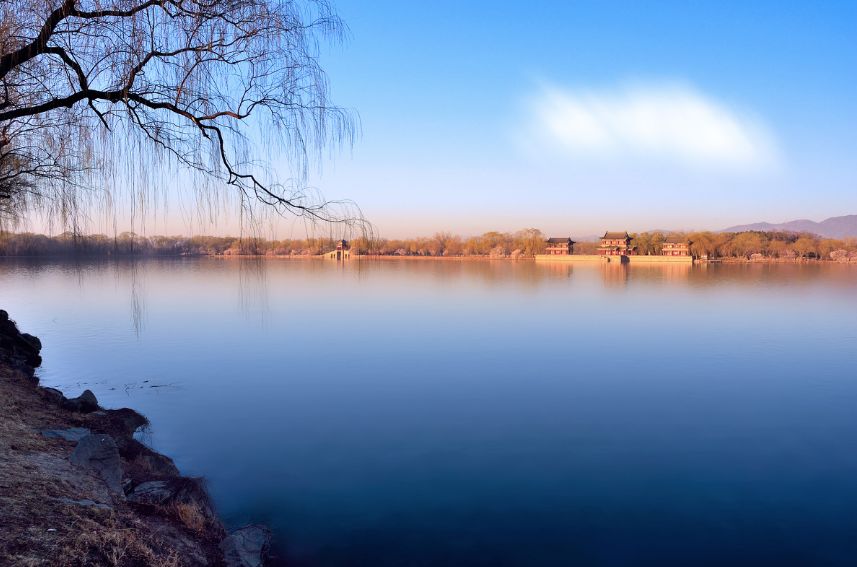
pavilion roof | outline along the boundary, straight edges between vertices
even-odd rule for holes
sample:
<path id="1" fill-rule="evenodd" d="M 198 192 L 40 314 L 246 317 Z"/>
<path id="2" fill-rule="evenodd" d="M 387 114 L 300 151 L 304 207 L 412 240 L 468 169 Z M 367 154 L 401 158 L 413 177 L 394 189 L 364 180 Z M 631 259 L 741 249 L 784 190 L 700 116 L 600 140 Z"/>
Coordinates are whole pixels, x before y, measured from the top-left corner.
<path id="1" fill-rule="evenodd" d="M 621 239 L 630 238 L 627 231 L 621 232 L 611 232 L 609 231 L 604 233 L 603 239 Z"/>

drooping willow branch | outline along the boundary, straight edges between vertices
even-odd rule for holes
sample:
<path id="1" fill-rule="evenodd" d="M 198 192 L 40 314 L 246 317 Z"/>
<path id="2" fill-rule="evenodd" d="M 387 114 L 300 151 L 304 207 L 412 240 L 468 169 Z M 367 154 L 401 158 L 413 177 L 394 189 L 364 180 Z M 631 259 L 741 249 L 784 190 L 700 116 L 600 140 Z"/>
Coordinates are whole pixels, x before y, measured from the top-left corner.
<path id="1" fill-rule="evenodd" d="M 318 62 L 321 41 L 340 39 L 344 26 L 324 0 L 5 0 L 0 6 L 0 201 L 7 212 L 37 202 L 61 202 L 64 215 L 88 187 L 100 184 L 109 192 L 109 180 L 134 180 L 138 188 L 175 178 L 174 169 L 196 187 L 217 191 L 219 186 L 237 190 L 244 203 L 260 203 L 280 213 L 300 215 L 313 221 L 363 223 L 359 209 L 347 202 L 326 202 L 303 190 L 309 161 L 328 146 L 352 142 L 356 126 L 350 114 L 328 102 L 328 81 Z M 273 167 L 274 158 L 285 155 L 285 167 Z M 287 170 L 285 183 L 274 171 Z M 155 176 L 170 168 L 160 181 Z"/>

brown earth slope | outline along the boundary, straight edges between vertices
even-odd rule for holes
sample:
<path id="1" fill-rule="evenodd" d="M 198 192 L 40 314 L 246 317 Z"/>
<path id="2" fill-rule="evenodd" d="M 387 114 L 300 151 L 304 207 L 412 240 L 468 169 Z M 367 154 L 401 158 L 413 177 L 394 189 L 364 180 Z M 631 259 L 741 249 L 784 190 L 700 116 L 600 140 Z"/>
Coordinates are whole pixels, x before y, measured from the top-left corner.
<path id="1" fill-rule="evenodd" d="M 244 549 L 234 550 L 234 536 L 227 537 L 199 480 L 181 477 L 170 459 L 154 452 L 133 438 L 134 431 L 147 423 L 144 417 L 129 409 L 102 410 L 91 393 L 69 401 L 59 391 L 38 386 L 33 370 L 41 361 L 38 354 L 41 347 L 38 339 L 20 333 L 4 311 L 0 311 L 0 565 L 114 565 L 118 566 L 239 565 L 260 564 L 267 542 L 258 532 L 242 534 L 241 542 L 248 539 L 260 548 L 255 558 Z"/>

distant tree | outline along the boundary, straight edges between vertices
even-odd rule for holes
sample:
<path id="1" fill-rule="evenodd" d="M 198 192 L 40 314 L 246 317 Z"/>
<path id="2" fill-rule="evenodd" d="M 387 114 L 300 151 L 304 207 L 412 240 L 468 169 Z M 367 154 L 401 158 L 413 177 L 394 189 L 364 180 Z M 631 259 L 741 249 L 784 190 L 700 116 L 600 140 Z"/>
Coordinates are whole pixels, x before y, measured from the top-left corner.
<path id="1" fill-rule="evenodd" d="M 502 233 L 494 231 L 483 233 L 479 240 L 479 248 L 481 254 L 490 254 L 493 250 L 496 254 L 498 246 L 504 250 L 506 249 L 505 243 L 508 239 L 507 236 Z"/>
<path id="2" fill-rule="evenodd" d="M 768 251 L 769 255 L 779 258 L 787 257 L 794 255 L 793 249 L 789 243 L 784 240 L 771 240 L 768 245 Z"/>
<path id="3" fill-rule="evenodd" d="M 516 232 L 513 236 L 513 241 L 511 247 L 521 251 L 524 256 L 532 256 L 543 253 L 546 245 L 545 240 L 545 236 L 540 229 L 533 228 L 528 228 Z"/>
<path id="4" fill-rule="evenodd" d="M 666 239 L 665 235 L 660 232 L 654 232 L 651 237 L 651 254 L 656 255 L 662 254 L 663 245 Z M 674 236 L 681 236 L 679 233 Z"/>
<path id="5" fill-rule="evenodd" d="M 455 254 L 455 249 L 459 248 L 458 244 L 460 239 L 451 233 L 447 232 L 438 232 L 428 241 L 426 246 L 431 255 L 435 256 L 439 256 Z"/>
<path id="6" fill-rule="evenodd" d="M 820 258 L 829 258 L 831 253 L 836 250 L 844 248 L 844 244 L 842 241 L 834 239 L 821 239 L 817 244 L 817 253 Z"/>
<path id="7" fill-rule="evenodd" d="M 633 244 L 637 249 L 637 253 L 641 255 L 650 255 L 652 250 L 651 237 L 651 233 L 638 233 L 629 235 L 633 237 Z"/>
<path id="8" fill-rule="evenodd" d="M 716 237 L 711 232 L 698 232 L 688 235 L 688 239 L 691 241 L 690 250 L 692 255 L 696 257 L 700 257 L 704 256 L 710 258 L 716 257 L 717 249 Z"/>
<path id="9" fill-rule="evenodd" d="M 755 253 L 762 253 L 765 247 L 765 241 L 760 233 L 752 232 L 743 232 L 736 235 L 729 243 L 729 248 L 732 254 L 736 256 L 747 257 Z"/>
<path id="10" fill-rule="evenodd" d="M 818 246 L 816 241 L 814 238 L 807 236 L 802 236 L 795 241 L 794 246 L 794 250 L 802 257 L 813 257 L 818 255 Z"/>

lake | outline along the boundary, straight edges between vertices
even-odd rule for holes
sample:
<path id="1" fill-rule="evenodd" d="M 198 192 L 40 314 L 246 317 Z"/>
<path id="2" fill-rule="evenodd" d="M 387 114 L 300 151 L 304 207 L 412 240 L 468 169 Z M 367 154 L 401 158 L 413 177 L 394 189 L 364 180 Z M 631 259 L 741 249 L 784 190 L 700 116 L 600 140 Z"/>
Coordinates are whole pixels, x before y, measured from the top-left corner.
<path id="1" fill-rule="evenodd" d="M 205 476 L 216 506 L 230 527 L 264 521 L 274 529 L 279 557 L 289 565 L 313 567 L 370 566 L 854 565 L 857 551 L 857 266 L 821 265 L 593 266 L 504 261 L 313 261 L 198 258 L 86 263 L 0 260 L 0 306 L 44 344 L 41 381 L 73 396 L 90 387 L 105 407 L 134 407 L 152 419 L 144 441 L 173 458 L 183 474 Z"/>

